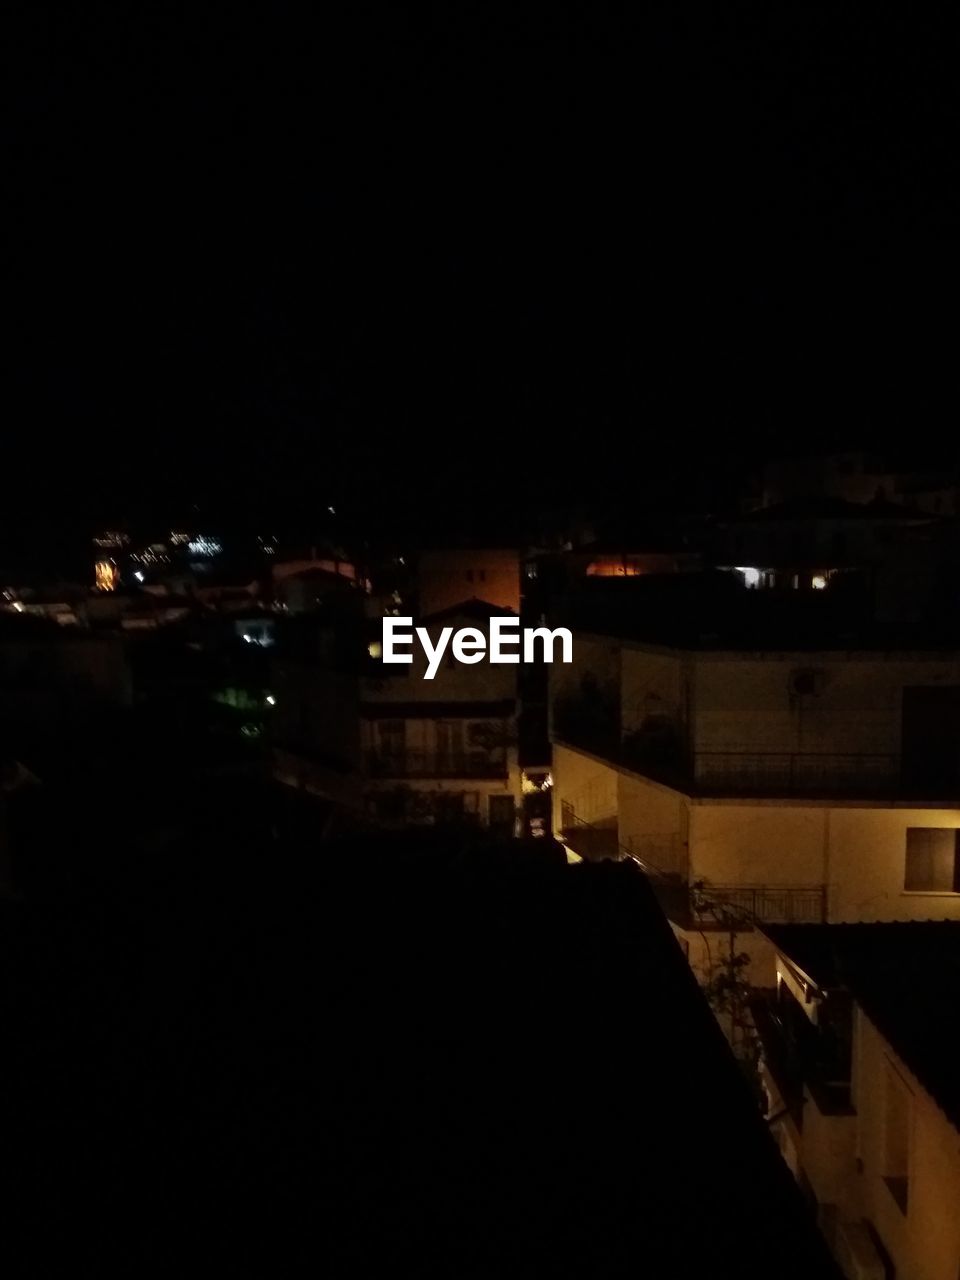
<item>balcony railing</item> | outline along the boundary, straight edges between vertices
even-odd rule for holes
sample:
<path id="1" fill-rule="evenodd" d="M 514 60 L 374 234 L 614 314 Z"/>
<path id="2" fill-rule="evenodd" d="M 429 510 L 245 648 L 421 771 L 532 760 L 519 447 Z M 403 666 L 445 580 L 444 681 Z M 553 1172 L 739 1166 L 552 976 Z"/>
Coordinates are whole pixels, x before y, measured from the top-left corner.
<path id="1" fill-rule="evenodd" d="M 665 914 L 680 927 L 702 929 L 749 929 L 758 924 L 791 923 L 823 923 L 827 917 L 827 887 L 820 883 L 795 885 L 689 883 L 688 876 L 677 869 L 680 865 L 679 840 L 660 837 L 654 840 L 634 839 L 629 847 L 620 843 L 618 826 L 592 824 L 578 818 L 570 805 L 563 804 L 561 838 L 575 852 L 588 861 L 630 859 L 645 872 Z"/>
<path id="2" fill-rule="evenodd" d="M 695 756 L 694 780 L 699 792 L 724 794 L 795 795 L 846 794 L 883 795 L 898 790 L 900 778 L 900 762 L 897 754 L 770 752 L 731 751 L 698 751 Z"/>
<path id="3" fill-rule="evenodd" d="M 705 920 L 730 916 L 760 923 L 774 924 L 795 923 L 823 923 L 826 919 L 826 887 L 820 884 L 783 886 L 766 884 L 744 885 L 727 885 L 704 884 L 693 888 L 692 910 L 694 914 Z"/>
<path id="4" fill-rule="evenodd" d="M 438 752 L 414 749 L 408 749 L 397 753 L 368 752 L 365 757 L 365 767 L 368 778 L 428 779 L 433 778 L 500 779 L 507 777 L 508 769 L 505 750 L 491 751 Z"/>

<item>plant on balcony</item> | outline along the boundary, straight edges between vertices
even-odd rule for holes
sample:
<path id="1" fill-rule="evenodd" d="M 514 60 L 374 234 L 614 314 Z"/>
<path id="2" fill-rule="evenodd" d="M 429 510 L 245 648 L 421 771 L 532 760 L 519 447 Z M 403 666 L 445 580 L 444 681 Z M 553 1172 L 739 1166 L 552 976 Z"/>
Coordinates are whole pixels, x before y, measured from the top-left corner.
<path id="1" fill-rule="evenodd" d="M 723 930 L 713 936 L 724 939 L 715 955 L 711 949 L 706 933 L 701 932 L 707 955 L 705 978 L 702 987 L 707 1000 L 724 1031 L 736 1060 L 746 1078 L 759 1105 L 763 1107 L 764 1097 L 759 1068 L 761 1047 L 748 1005 L 754 989 L 746 977 L 752 957 L 736 947 L 737 933 L 742 930 L 746 922 L 741 914 L 710 894 L 708 882 L 698 881 L 691 886 L 693 911 L 702 919 L 708 917 Z"/>

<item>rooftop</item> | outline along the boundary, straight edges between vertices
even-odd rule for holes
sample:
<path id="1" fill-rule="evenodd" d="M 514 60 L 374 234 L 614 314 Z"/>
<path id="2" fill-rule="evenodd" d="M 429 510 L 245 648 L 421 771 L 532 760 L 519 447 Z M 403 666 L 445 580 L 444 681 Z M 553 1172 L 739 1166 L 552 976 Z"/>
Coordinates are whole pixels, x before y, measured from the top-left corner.
<path id="1" fill-rule="evenodd" d="M 457 604 L 424 616 L 419 621 L 419 625 L 429 625 L 462 619 L 480 622 L 489 622 L 491 617 L 518 616 L 510 609 L 474 597 Z"/>
<path id="2" fill-rule="evenodd" d="M 849 651 L 910 652 L 960 650 L 960 610 L 941 609 L 939 617 L 913 624 L 881 623 L 869 615 L 868 600 L 854 590 L 838 592 L 829 589 L 810 593 L 747 589 L 733 572 L 717 572 L 653 575 L 622 579 L 610 578 L 588 579 L 570 602 L 561 621 L 576 633 L 603 635 L 636 642 L 686 650 L 746 652 Z"/>
<path id="3" fill-rule="evenodd" d="M 956 1011 L 960 1006 L 960 920 L 895 923 L 764 926 L 764 931 L 778 949 L 822 989 L 847 989 L 887 1041 L 953 1123 L 960 1130 L 960 1041 L 956 1029 Z"/>
<path id="4" fill-rule="evenodd" d="M 28 1220 L 35 1250 L 58 1250 L 74 1264 L 94 1250 L 100 1274 L 115 1260 L 145 1275 L 196 1243 L 190 1225 L 217 1232 L 219 1267 L 269 1259 L 269 1272 L 316 1256 L 337 1274 L 484 1276 L 736 1275 L 739 1280 L 830 1280 L 836 1273 L 717 1026 L 642 876 L 629 866 L 569 866 L 552 841 L 496 843 L 441 831 L 317 844 L 316 821 L 304 820 L 299 838 L 269 836 L 279 816 L 245 784 L 221 805 L 204 801 L 168 833 L 162 858 L 130 858 L 131 832 L 112 822 L 128 883 L 103 875 L 104 894 L 88 889 L 82 903 L 0 904 L 5 1030 L 4 1159 L 12 1165 L 11 1229 Z"/>

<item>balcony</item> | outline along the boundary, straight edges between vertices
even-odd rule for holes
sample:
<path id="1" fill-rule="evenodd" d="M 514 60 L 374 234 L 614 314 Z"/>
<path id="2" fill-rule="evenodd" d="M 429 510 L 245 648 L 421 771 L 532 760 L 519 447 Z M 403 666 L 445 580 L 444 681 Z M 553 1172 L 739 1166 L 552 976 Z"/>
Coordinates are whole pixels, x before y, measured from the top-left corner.
<path id="1" fill-rule="evenodd" d="M 768 752 L 752 752 L 744 750 L 698 751 L 695 756 L 694 781 L 698 794 L 778 796 L 819 796 L 842 795 L 889 796 L 898 793 L 900 780 L 900 760 L 896 754 Z"/>
<path id="2" fill-rule="evenodd" d="M 849 998 L 842 993 L 830 994 L 820 1008 L 821 1025 L 814 1026 L 786 991 L 757 989 L 750 1001 L 750 1009 L 763 1050 L 764 1061 L 797 1127 L 802 1129 L 804 1089 L 809 1093 L 821 1114 L 827 1116 L 849 1116 L 854 1114 L 850 1090 L 851 1017 Z"/>
<path id="3" fill-rule="evenodd" d="M 724 885 L 706 884 L 692 888 L 692 913 L 705 922 L 712 917 L 721 919 L 728 917 L 766 924 L 821 923 L 826 922 L 826 886 L 820 884 L 783 886 L 766 884 L 744 885 Z"/>
<path id="4" fill-rule="evenodd" d="M 412 749 L 396 753 L 368 752 L 364 758 L 365 770 L 368 778 L 399 779 L 479 779 L 502 780 L 508 776 L 506 752 L 502 749 L 489 751 L 482 749 L 451 753 Z"/>
<path id="5" fill-rule="evenodd" d="M 618 828 L 614 820 L 596 824 L 580 819 L 570 804 L 565 802 L 561 806 L 561 839 L 575 852 L 588 861 L 631 859 L 645 872 L 665 914 L 680 927 L 705 931 L 735 928 L 739 931 L 751 930 L 756 924 L 822 923 L 826 920 L 827 890 L 824 884 L 800 884 L 794 885 L 689 883 L 686 871 L 686 850 L 679 837 L 633 838 L 628 848 L 620 843 Z"/>

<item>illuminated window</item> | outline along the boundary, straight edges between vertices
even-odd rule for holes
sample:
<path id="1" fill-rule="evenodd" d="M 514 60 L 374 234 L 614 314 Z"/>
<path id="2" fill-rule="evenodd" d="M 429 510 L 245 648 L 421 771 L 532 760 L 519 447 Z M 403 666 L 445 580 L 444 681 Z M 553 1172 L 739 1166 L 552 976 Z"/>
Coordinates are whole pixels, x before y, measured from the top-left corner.
<path id="1" fill-rule="evenodd" d="M 813 575 L 811 582 L 813 589 L 821 590 L 826 588 L 827 584 L 827 578 L 823 575 Z"/>
<path id="2" fill-rule="evenodd" d="M 904 891 L 925 892 L 960 893 L 960 830 L 953 828 L 921 828 L 911 827 L 907 829 L 904 881 Z"/>

